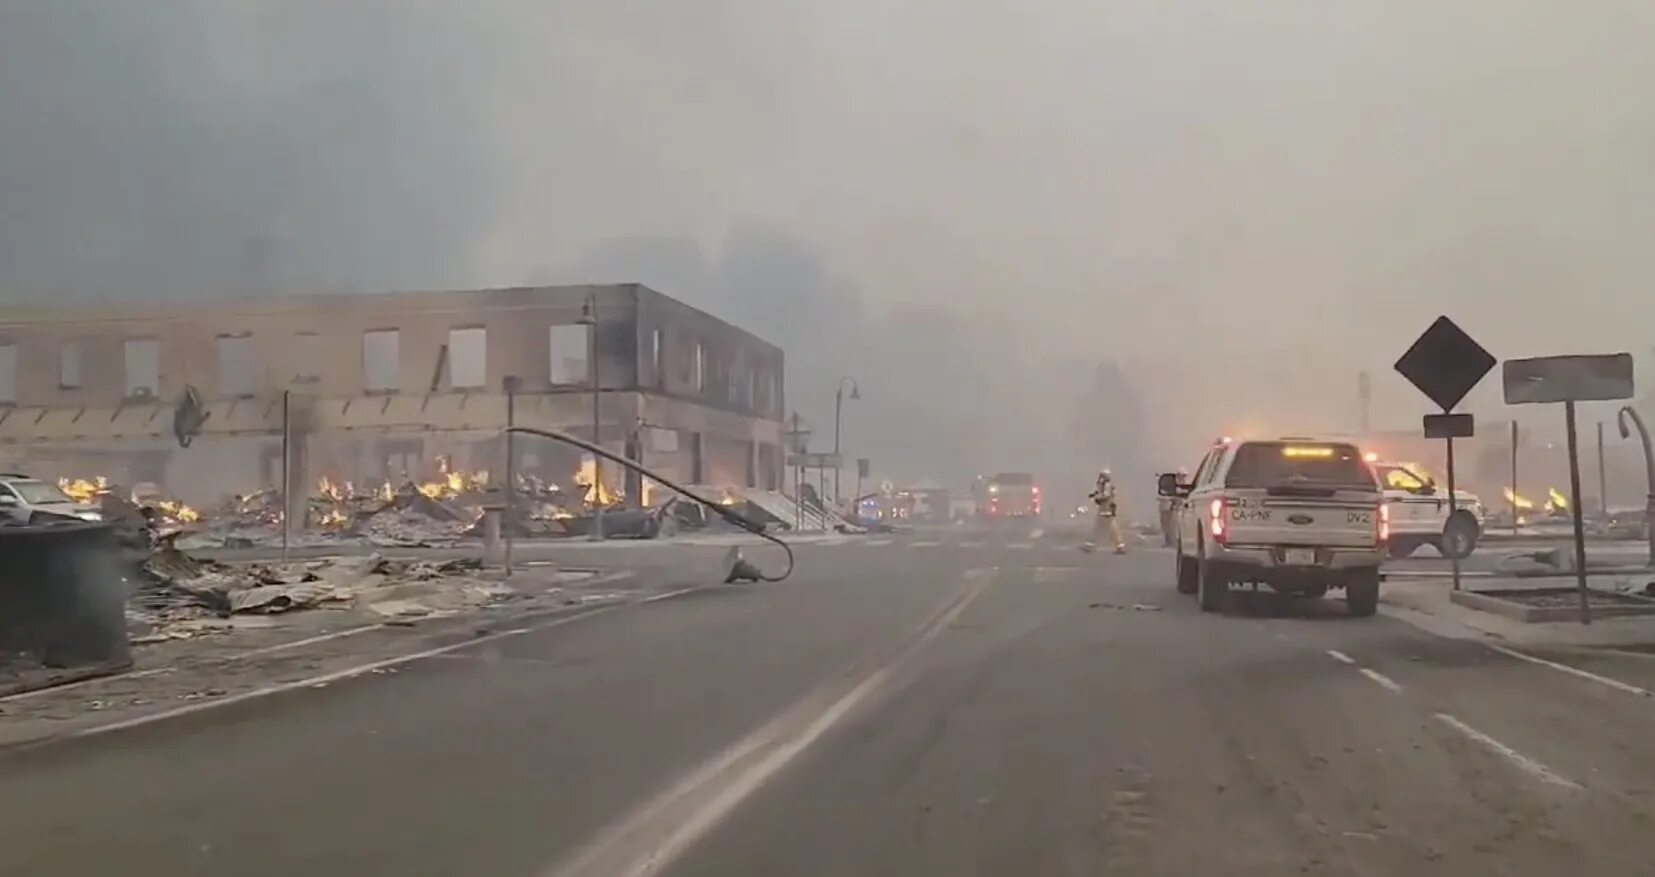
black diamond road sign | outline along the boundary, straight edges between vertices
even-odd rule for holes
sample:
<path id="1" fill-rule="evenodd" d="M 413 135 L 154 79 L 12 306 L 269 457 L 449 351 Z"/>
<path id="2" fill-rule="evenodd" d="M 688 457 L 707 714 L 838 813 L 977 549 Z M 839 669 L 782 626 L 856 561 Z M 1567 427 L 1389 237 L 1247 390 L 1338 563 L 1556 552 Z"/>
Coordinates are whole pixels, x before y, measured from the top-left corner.
<path id="1" fill-rule="evenodd" d="M 1451 411 L 1497 362 L 1495 358 L 1445 315 L 1435 320 L 1395 364 L 1395 369 L 1418 388 L 1444 411 Z"/>

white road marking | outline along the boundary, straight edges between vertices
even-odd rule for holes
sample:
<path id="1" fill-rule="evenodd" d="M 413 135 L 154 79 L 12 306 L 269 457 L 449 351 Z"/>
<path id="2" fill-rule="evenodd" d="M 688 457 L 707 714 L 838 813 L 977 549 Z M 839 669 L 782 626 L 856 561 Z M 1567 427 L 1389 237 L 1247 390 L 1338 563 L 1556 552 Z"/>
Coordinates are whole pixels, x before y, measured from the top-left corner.
<path id="1" fill-rule="evenodd" d="M 1382 687 L 1394 693 L 1399 693 L 1403 690 L 1401 685 L 1383 674 L 1368 668 L 1359 668 L 1359 672 Z"/>
<path id="2" fill-rule="evenodd" d="M 911 547 L 919 548 L 938 547 L 941 543 L 937 541 L 926 540 L 924 541 L 918 541 L 911 543 Z"/>
<path id="3" fill-rule="evenodd" d="M 1655 696 L 1655 693 L 1637 686 L 1575 667 L 1543 659 L 1491 643 L 1483 643 L 1490 649 L 1511 657 L 1599 683 L 1623 692 L 1645 697 Z"/>
<path id="4" fill-rule="evenodd" d="M 1342 652 L 1337 650 L 1329 649 L 1325 653 L 1342 663 L 1354 665 L 1356 662 L 1349 656 Z"/>
<path id="5" fill-rule="evenodd" d="M 706 586 L 690 586 L 649 596 L 632 602 L 639 604 L 645 604 L 667 600 L 694 592 L 706 589 Z M 540 628 L 529 628 L 523 630 L 534 629 Z M 547 627 L 555 625 L 544 625 Z"/>
<path id="6" fill-rule="evenodd" d="M 983 578 L 926 622 L 891 659 L 812 717 L 820 697 L 813 696 L 771 720 L 625 818 L 607 828 L 578 855 L 546 873 L 554 877 L 584 877 L 588 875 L 643 877 L 661 872 L 820 737 L 866 701 L 880 693 L 897 669 L 955 622 L 993 580 Z"/>
<path id="7" fill-rule="evenodd" d="M 1012 543 L 1005 546 L 1009 550 L 1027 550 L 1033 547 L 1030 543 L 1022 542 L 1020 543 Z"/>
<path id="8" fill-rule="evenodd" d="M 1031 531 L 1030 536 L 1031 539 L 1039 539 L 1043 537 L 1045 533 L 1044 529 L 1041 528 L 1037 528 Z"/>
<path id="9" fill-rule="evenodd" d="M 984 543 L 974 540 L 969 540 L 958 543 L 958 547 L 963 548 L 975 548 L 979 547 Z"/>
<path id="10" fill-rule="evenodd" d="M 289 649 L 352 636 L 372 630 L 387 630 L 383 623 L 375 623 L 319 635 L 256 649 L 230 656 L 228 660 L 238 660 L 283 651 Z"/>
<path id="11" fill-rule="evenodd" d="M 876 540 L 871 540 L 866 543 L 870 546 L 881 547 L 891 545 L 894 540 L 888 539 L 880 539 Z"/>
<path id="12" fill-rule="evenodd" d="M 1412 579 L 1429 579 L 1452 578 L 1452 570 L 1423 570 L 1401 569 L 1385 569 L 1385 576 L 1389 579 L 1407 580 Z M 1495 571 L 1485 570 L 1462 570 L 1460 574 L 1461 578 L 1491 578 L 1499 574 Z"/>
<path id="13" fill-rule="evenodd" d="M 1559 775 L 1543 764 L 1515 750 L 1445 713 L 1437 713 L 1435 717 L 1443 723 L 1507 759 L 1520 769 L 1545 782 L 1576 790 L 1581 789 L 1580 785 Z"/>
<path id="14" fill-rule="evenodd" d="M 595 608 L 557 617 L 545 623 L 502 631 L 443 646 L 346 668 L 294 681 L 264 687 L 216 699 L 200 701 L 176 708 L 83 729 L 67 734 L 64 738 L 83 738 L 128 729 L 306 687 L 322 687 L 331 683 L 389 668 L 399 666 L 510 637 L 557 627 L 631 605 L 656 602 L 703 589 L 697 586 L 662 593 L 638 601 L 609 603 Z"/>

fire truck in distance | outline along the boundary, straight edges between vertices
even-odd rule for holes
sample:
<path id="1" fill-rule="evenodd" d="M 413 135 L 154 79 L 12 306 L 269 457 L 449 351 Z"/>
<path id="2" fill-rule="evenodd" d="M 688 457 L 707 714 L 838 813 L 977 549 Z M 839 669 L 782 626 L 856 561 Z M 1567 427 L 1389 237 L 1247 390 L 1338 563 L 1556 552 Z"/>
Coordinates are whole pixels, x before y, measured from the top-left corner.
<path id="1" fill-rule="evenodd" d="M 1041 490 L 1031 473 L 1000 473 L 980 481 L 977 510 L 979 518 L 986 521 L 1025 520 L 1039 519 L 1041 512 Z"/>

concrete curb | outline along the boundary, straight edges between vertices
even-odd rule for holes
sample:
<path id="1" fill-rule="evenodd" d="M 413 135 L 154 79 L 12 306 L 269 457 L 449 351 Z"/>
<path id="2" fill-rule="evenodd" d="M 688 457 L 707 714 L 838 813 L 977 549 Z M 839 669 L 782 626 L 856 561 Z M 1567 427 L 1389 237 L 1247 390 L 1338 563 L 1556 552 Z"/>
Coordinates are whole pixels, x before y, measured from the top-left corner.
<path id="1" fill-rule="evenodd" d="M 1523 623 L 1565 622 L 1579 620 L 1579 606 L 1544 607 L 1527 605 L 1501 598 L 1497 592 L 1490 593 L 1462 590 L 1449 593 L 1450 603 L 1503 616 Z M 1635 605 L 1594 603 L 1591 608 L 1592 618 L 1631 617 L 1655 615 L 1655 600 L 1645 605 Z M 1610 593 L 1588 589 L 1591 594 L 1601 594 L 1608 600 Z"/>
<path id="2" fill-rule="evenodd" d="M 48 689 L 120 674 L 133 669 L 135 663 L 129 658 L 124 660 L 64 669 L 52 669 L 44 668 L 37 671 L 28 671 L 18 674 L 19 678 L 0 685 L 0 700 L 20 694 Z"/>

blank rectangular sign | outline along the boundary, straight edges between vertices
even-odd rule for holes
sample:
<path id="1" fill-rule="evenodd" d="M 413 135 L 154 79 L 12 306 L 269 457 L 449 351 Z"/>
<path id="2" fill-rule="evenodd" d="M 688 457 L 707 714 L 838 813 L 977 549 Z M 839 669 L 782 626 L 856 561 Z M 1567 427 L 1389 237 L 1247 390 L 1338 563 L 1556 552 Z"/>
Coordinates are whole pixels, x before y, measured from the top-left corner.
<path id="1" fill-rule="evenodd" d="M 1632 356 L 1628 353 L 1600 355 L 1561 356 L 1508 360 L 1503 363 L 1504 398 L 1507 404 L 1550 403 L 1572 401 L 1612 401 L 1632 398 L 1634 391 Z"/>
<path id="2" fill-rule="evenodd" d="M 1469 413 L 1446 414 L 1428 414 L 1423 417 L 1424 438 L 1462 438 L 1474 436 L 1474 425 L 1473 416 Z"/>

